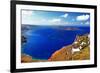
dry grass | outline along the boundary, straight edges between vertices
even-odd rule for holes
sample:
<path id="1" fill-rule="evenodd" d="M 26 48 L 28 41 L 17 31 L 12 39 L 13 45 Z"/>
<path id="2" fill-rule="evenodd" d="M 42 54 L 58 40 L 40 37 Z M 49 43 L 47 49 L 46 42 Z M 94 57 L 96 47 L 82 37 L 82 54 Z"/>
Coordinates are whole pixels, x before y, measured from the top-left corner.
<path id="1" fill-rule="evenodd" d="M 88 46 L 84 48 L 79 52 L 77 52 L 72 55 L 72 60 L 86 60 L 90 59 L 90 47 Z"/>

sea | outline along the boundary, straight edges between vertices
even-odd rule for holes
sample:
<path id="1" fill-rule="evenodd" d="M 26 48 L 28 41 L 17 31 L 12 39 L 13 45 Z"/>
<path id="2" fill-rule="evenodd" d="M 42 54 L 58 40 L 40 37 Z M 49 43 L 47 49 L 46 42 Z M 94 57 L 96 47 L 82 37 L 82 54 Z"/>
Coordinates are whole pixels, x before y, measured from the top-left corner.
<path id="1" fill-rule="evenodd" d="M 38 59 L 45 60 L 49 59 L 54 52 L 60 49 L 64 46 L 65 46 L 69 45 L 73 43 L 77 35 L 91 34 L 90 33 L 90 27 L 88 26 L 47 26 L 43 25 L 45 26 L 40 25 L 42 26 L 38 25 L 26 25 L 22 24 L 21 29 L 21 35 L 25 37 L 26 38 L 26 42 L 25 43 L 21 43 L 21 50 L 22 52 L 20 53 L 29 55 L 34 59 Z"/>

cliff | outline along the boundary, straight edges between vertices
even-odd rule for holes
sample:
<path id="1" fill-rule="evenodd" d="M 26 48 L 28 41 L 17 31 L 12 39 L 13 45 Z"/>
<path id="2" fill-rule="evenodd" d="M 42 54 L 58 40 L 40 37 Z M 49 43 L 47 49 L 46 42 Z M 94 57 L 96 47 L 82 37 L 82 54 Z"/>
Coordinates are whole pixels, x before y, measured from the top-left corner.
<path id="1" fill-rule="evenodd" d="M 88 34 L 86 34 L 82 36 L 76 36 L 76 38 L 74 42 L 70 45 L 62 47 L 60 50 L 58 50 L 52 54 L 50 58 L 49 57 L 48 61 L 62 61 L 75 60 L 85 60 L 90 59 L 90 45 L 89 47 L 90 43 L 89 41 L 90 41 L 89 37 L 90 38 Z"/>
<path id="2" fill-rule="evenodd" d="M 26 54 L 22 54 L 21 57 L 21 63 L 25 63 L 38 62 L 44 62 L 49 60 L 44 60 L 33 58 L 30 56 Z"/>
<path id="3" fill-rule="evenodd" d="M 32 57 L 28 55 L 24 54 L 22 54 L 21 56 L 21 60 L 22 64 L 24 62 L 28 63 L 26 62 L 32 62 Z"/>

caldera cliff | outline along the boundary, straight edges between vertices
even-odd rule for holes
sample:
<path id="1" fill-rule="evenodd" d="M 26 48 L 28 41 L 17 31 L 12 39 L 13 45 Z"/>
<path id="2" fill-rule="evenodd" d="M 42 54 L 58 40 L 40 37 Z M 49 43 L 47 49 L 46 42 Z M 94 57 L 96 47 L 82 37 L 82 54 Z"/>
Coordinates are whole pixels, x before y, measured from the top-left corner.
<path id="1" fill-rule="evenodd" d="M 80 36 L 76 36 L 76 38 L 74 42 L 70 45 L 62 47 L 60 50 L 58 50 L 52 54 L 50 58 L 49 57 L 48 61 L 63 61 L 76 60 L 85 60 L 90 59 L 90 38 L 88 34 L 87 34 Z"/>

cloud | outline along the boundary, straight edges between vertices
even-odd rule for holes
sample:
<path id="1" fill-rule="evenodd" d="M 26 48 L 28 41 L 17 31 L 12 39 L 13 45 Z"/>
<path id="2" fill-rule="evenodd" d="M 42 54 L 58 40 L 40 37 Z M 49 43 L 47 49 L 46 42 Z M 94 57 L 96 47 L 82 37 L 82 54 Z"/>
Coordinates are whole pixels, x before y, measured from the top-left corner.
<path id="1" fill-rule="evenodd" d="M 34 11 L 22 10 L 22 24 L 29 24 L 33 23 L 32 19 L 33 20 L 32 16 L 36 13 Z"/>
<path id="2" fill-rule="evenodd" d="M 88 24 L 87 25 L 91 23 L 88 21 L 84 24 Z"/>
<path id="3" fill-rule="evenodd" d="M 78 21 L 84 21 L 88 20 L 90 16 L 88 15 L 79 15 L 81 16 L 77 16 L 76 19 Z"/>
<path id="4" fill-rule="evenodd" d="M 61 22 L 61 19 L 60 18 L 56 18 L 49 21 L 54 23 L 58 22 Z"/>
<path id="5" fill-rule="evenodd" d="M 73 21 L 75 21 L 74 17 L 72 20 Z"/>
<path id="6" fill-rule="evenodd" d="M 22 15 L 25 16 L 29 16 L 33 15 L 33 13 L 35 12 L 31 11 L 22 10 Z"/>
<path id="7" fill-rule="evenodd" d="M 79 23 L 83 25 L 84 23 L 83 22 Z"/>
<path id="8" fill-rule="evenodd" d="M 61 17 L 66 18 L 67 18 L 68 14 L 68 13 L 63 14 L 65 15 L 61 15 Z"/>

